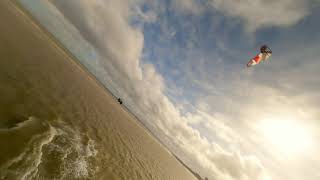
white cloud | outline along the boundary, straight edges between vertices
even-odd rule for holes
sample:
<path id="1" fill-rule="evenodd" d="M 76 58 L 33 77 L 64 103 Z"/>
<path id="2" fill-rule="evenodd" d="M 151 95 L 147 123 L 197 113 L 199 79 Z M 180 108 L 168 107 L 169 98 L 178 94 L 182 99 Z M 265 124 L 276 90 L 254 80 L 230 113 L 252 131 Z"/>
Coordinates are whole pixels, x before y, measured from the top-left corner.
<path id="1" fill-rule="evenodd" d="M 75 1 L 77 0 L 64 1 L 56 0 L 52 2 L 60 9 L 64 9 L 63 13 L 76 27 L 89 42 L 98 49 L 99 53 L 107 59 L 112 60 L 107 62 L 106 68 L 110 68 L 111 66 L 117 70 L 129 75 L 136 79 L 141 79 L 142 74 L 139 62 L 143 46 L 143 33 L 138 29 L 133 28 L 129 25 L 128 21 L 130 13 L 130 6 L 129 2 L 123 0 L 111 2 L 112 1 Z"/>
<path id="2" fill-rule="evenodd" d="M 268 1 L 260 0 L 210 0 L 210 4 L 216 9 L 231 16 L 235 17 L 239 17 L 243 19 L 246 23 L 246 29 L 250 30 L 254 30 L 262 27 L 275 26 L 288 26 L 293 25 L 309 14 L 309 1 L 293 0 L 272 0 Z"/>
<path id="3" fill-rule="evenodd" d="M 234 18 L 241 18 L 245 23 L 245 29 L 249 31 L 254 31 L 257 29 L 265 27 L 276 26 L 284 27 L 294 25 L 310 13 L 311 9 L 311 0 L 271 0 L 267 1 L 263 0 L 208 0 L 207 4 L 202 3 L 202 4 L 195 0 L 173 0 L 173 6 L 177 11 L 185 13 L 200 14 L 206 10 L 211 11 L 215 11 L 217 10 L 225 14 Z M 213 8 L 209 8 L 210 5 Z"/>
<path id="4" fill-rule="evenodd" d="M 184 13 L 189 14 L 189 13 L 193 14 L 198 15 L 204 12 L 205 9 L 202 4 L 201 5 L 198 1 L 192 0 L 175 0 L 171 1 L 171 7 L 177 10 L 181 13 Z"/>
<path id="5" fill-rule="evenodd" d="M 151 10 L 145 12 L 139 7 L 141 6 L 136 6 L 135 12 L 138 19 L 144 23 L 152 23 L 156 22 L 157 18 L 158 18 L 156 12 L 155 12 Z"/>

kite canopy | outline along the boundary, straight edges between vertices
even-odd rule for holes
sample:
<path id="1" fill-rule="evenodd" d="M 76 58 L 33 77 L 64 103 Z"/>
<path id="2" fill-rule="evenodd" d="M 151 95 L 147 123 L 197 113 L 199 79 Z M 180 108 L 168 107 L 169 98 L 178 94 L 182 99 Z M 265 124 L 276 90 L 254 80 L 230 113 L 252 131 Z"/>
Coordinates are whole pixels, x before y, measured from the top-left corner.
<path id="1" fill-rule="evenodd" d="M 253 58 L 247 63 L 247 67 L 250 67 L 258 64 L 263 61 L 267 60 L 272 54 L 272 52 L 270 48 L 266 45 L 262 45 L 260 49 L 260 53 Z"/>
<path id="2" fill-rule="evenodd" d="M 260 52 L 263 53 L 268 53 L 272 54 L 272 51 L 271 50 L 268 46 L 264 45 L 260 48 Z"/>

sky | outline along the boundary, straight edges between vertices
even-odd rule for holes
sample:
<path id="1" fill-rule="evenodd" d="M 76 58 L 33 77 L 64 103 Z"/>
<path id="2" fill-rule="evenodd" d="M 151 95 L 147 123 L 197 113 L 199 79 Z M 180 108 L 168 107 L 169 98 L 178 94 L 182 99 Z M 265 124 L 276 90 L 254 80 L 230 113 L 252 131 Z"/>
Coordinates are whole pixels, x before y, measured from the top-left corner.
<path id="1" fill-rule="evenodd" d="M 320 44 L 320 2 L 316 0 L 281 0 L 277 1 L 247 0 L 70 0 L 18 0 L 53 34 L 116 96 L 122 98 L 125 104 L 169 149 L 200 174 L 210 179 L 233 180 L 316 180 L 320 178 L 320 159 L 317 153 L 320 149 L 317 140 L 320 136 L 319 112 L 320 98 L 318 92 L 320 88 L 319 70 Z M 249 69 L 244 66 L 255 55 L 262 44 L 266 44 L 272 49 L 273 55 L 269 60 Z"/>

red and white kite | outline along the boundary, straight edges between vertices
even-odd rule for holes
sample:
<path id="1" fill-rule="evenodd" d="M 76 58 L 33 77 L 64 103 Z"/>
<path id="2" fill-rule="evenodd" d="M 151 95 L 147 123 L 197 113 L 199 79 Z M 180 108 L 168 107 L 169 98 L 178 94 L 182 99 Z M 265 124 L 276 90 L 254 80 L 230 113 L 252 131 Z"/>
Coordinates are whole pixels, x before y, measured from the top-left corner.
<path id="1" fill-rule="evenodd" d="M 272 52 L 270 48 L 268 46 L 264 45 L 260 48 L 260 53 L 253 58 L 247 63 L 247 67 L 250 67 L 258 64 L 263 61 L 267 60 L 272 54 Z"/>

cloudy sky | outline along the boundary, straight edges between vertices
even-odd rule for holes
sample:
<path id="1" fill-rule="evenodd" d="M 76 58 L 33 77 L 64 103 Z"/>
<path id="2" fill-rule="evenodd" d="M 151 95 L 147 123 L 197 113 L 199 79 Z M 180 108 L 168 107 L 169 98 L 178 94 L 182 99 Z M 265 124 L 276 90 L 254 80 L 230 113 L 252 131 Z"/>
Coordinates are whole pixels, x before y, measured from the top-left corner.
<path id="1" fill-rule="evenodd" d="M 320 68 L 320 2 L 316 0 L 282 0 L 276 1 L 246 0 L 79 0 L 19 0 L 94 74 L 114 95 L 122 97 L 126 106 L 139 117 L 144 124 L 176 154 L 194 169 L 210 179 L 233 180 L 281 180 L 285 179 L 298 180 L 319 180 L 320 158 L 318 154 L 320 147 L 318 140 L 320 136 L 319 112 L 320 102 L 320 80 L 319 76 Z M 266 62 L 249 69 L 245 68 L 247 61 L 256 54 L 261 44 L 268 44 L 273 51 L 273 56 Z"/>

